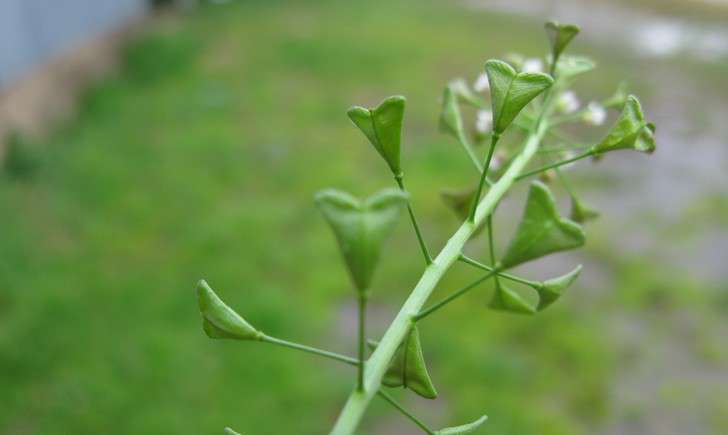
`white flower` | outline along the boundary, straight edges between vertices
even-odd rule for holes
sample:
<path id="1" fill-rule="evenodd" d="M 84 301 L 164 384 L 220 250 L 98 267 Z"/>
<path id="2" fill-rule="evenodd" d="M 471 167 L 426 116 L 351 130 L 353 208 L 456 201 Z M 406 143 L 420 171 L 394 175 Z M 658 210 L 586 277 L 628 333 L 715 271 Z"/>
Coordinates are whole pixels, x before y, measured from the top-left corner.
<path id="1" fill-rule="evenodd" d="M 491 131 L 492 125 L 492 112 L 489 110 L 478 110 L 476 117 L 476 130 L 481 133 L 487 133 Z"/>
<path id="2" fill-rule="evenodd" d="M 528 58 L 523 61 L 522 69 L 523 72 L 533 73 L 538 72 L 543 72 L 544 67 L 542 59 L 537 58 Z"/>
<path id="3" fill-rule="evenodd" d="M 476 80 L 473 86 L 473 89 L 477 92 L 482 92 L 486 91 L 490 89 L 489 81 L 486 73 L 482 73 Z"/>
<path id="4" fill-rule="evenodd" d="M 583 121 L 589 124 L 597 126 L 601 125 L 605 122 L 607 115 L 607 111 L 600 103 L 591 101 L 587 106 L 587 109 L 584 113 L 583 117 Z"/>
<path id="5" fill-rule="evenodd" d="M 559 98 L 557 104 L 557 108 L 563 113 L 572 113 L 579 109 L 580 103 L 577 96 L 575 92 L 571 91 L 565 91 Z"/>
<path id="6" fill-rule="evenodd" d="M 568 151 L 561 154 L 561 160 L 566 160 L 574 158 L 577 154 L 572 151 Z M 567 170 L 572 167 L 577 163 L 574 161 L 561 166 L 559 167 L 563 170 Z"/>

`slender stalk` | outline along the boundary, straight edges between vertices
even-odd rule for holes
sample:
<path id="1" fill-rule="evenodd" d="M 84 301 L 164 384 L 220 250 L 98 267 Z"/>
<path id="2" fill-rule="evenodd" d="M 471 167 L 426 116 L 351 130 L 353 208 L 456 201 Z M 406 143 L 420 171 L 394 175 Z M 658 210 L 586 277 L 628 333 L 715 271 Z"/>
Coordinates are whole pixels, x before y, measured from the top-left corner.
<path id="1" fill-rule="evenodd" d="M 328 351 L 280 339 L 266 335 L 263 335 L 260 340 L 264 342 L 281 346 L 321 356 L 330 359 L 346 363 L 355 366 L 359 364 L 359 360 L 351 357 Z"/>
<path id="2" fill-rule="evenodd" d="M 536 286 L 541 284 L 538 282 L 519 277 L 505 272 L 503 272 L 494 267 L 486 265 L 466 256 L 462 255 L 460 258 L 461 261 L 465 263 L 486 271 L 495 272 L 499 276 L 512 281 L 531 286 Z"/>
<path id="3" fill-rule="evenodd" d="M 567 179 L 563 174 L 561 170 L 557 168 L 556 167 L 555 171 L 559 179 L 567 193 L 572 197 L 575 197 L 575 193 Z"/>
<path id="4" fill-rule="evenodd" d="M 431 429 L 423 422 L 407 410 L 392 397 L 388 394 L 381 390 L 379 390 L 377 394 L 388 402 L 399 411 L 429 435 L 433 435 L 436 433 Z"/>
<path id="5" fill-rule="evenodd" d="M 519 181 L 523 179 L 528 177 L 553 168 L 557 168 L 564 165 L 586 158 L 592 156 L 594 153 L 591 149 L 578 155 L 571 158 L 543 166 L 534 170 L 527 172 L 516 177 L 515 181 Z"/>
<path id="6" fill-rule="evenodd" d="M 492 277 L 496 276 L 496 272 L 491 272 L 479 278 L 473 282 L 458 290 L 443 299 L 420 312 L 412 317 L 413 321 L 418 321 L 428 316 L 454 300 L 458 298 L 488 279 Z"/>
<path id="7" fill-rule="evenodd" d="M 547 122 L 540 122 L 529 135 L 522 151 L 513 160 L 508 169 L 491 188 L 480 202 L 476 209 L 474 222 L 465 221 L 449 240 L 425 271 L 385 333 L 376 349 L 368 361 L 364 382 L 365 386 L 364 391 L 355 390 L 351 393 L 338 418 L 330 434 L 335 435 L 350 435 L 354 433 L 371 400 L 380 387 L 382 378 L 399 345 L 403 342 L 410 327 L 413 317 L 418 314 L 446 272 L 459 257 L 465 245 L 476 229 L 494 209 L 496 205 L 515 182 L 515 178 L 526 166 L 536 152 L 548 128 Z M 543 110 L 549 110 L 546 105 Z"/>
<path id="8" fill-rule="evenodd" d="M 365 365 L 366 329 L 366 318 L 367 296 L 364 295 L 359 298 L 359 307 L 358 344 L 358 360 L 357 383 L 357 389 L 360 391 L 364 391 L 364 379 Z"/>
<path id="9" fill-rule="evenodd" d="M 470 222 L 474 222 L 475 216 L 475 211 L 480 200 L 480 199 L 484 185 L 487 179 L 487 173 L 494 153 L 495 147 L 500 138 L 500 134 L 495 132 L 491 135 L 491 142 L 487 156 L 485 162 L 481 171 L 481 175 L 477 191 L 475 196 L 473 202 L 470 213 L 469 220 Z"/>
<path id="10" fill-rule="evenodd" d="M 423 237 L 419 226 L 417 221 L 410 201 L 407 201 L 407 209 L 414 229 L 419 243 L 419 245 L 425 259 L 426 264 L 430 265 L 433 261 Z M 403 180 L 403 176 L 400 172 L 400 174 L 395 175 L 395 179 L 400 189 L 404 192 L 406 192 Z"/>
<path id="11" fill-rule="evenodd" d="M 474 150 L 472 146 L 464 135 L 460 134 L 458 136 L 458 140 L 464 148 L 466 152 L 475 166 L 479 173 L 482 173 L 483 167 Z"/>

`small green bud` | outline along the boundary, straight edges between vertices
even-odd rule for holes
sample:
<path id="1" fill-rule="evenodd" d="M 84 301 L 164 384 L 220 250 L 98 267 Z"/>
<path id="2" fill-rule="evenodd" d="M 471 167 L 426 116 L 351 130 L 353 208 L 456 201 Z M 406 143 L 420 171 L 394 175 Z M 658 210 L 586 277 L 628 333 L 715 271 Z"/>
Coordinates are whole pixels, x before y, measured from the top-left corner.
<path id="1" fill-rule="evenodd" d="M 515 235 L 507 249 L 501 263 L 506 269 L 554 252 L 581 247 L 585 242 L 585 236 L 581 227 L 576 223 L 559 215 L 553 196 L 546 186 L 538 181 L 534 181 L 531 185 L 524 213 Z"/>
<path id="2" fill-rule="evenodd" d="M 573 39 L 577 36 L 580 31 L 578 26 L 570 24 L 561 24 L 555 21 L 550 21 L 545 24 L 546 33 L 547 33 L 552 50 L 552 60 L 558 60 L 561 54 Z"/>
<path id="3" fill-rule="evenodd" d="M 204 280 L 200 280 L 197 285 L 198 301 L 199 307 L 203 320 L 203 329 L 209 338 L 217 339 L 259 340 L 263 334 L 254 328 L 237 313 L 223 302 L 215 293 Z"/>
<path id="4" fill-rule="evenodd" d="M 460 141 L 465 137 L 465 131 L 463 126 L 462 115 L 458 103 L 458 96 L 456 91 L 451 86 L 447 86 L 443 92 L 441 113 L 439 122 L 440 130 L 451 135 Z"/>
<path id="5" fill-rule="evenodd" d="M 450 427 L 439 430 L 434 432 L 435 435 L 459 435 L 473 433 L 489 418 L 484 415 L 477 420 L 471 423 L 455 427 Z"/>
<path id="6" fill-rule="evenodd" d="M 574 221 L 578 223 L 583 223 L 592 220 L 596 219 L 600 216 L 599 212 L 587 206 L 577 197 L 572 195 L 571 198 L 571 207 L 570 218 Z"/>
<path id="7" fill-rule="evenodd" d="M 647 153 L 651 153 L 655 150 L 654 125 L 645 121 L 641 106 L 639 100 L 633 95 L 629 95 L 623 109 L 615 124 L 612 126 L 607 135 L 600 143 L 592 147 L 592 151 L 597 155 L 612 151 L 623 149 L 630 149 Z"/>
<path id="8" fill-rule="evenodd" d="M 502 134 L 526 105 L 553 84 L 553 79 L 548 75 L 541 73 L 518 72 L 507 63 L 499 60 L 488 60 L 484 67 L 489 78 L 493 117 L 493 129 L 496 134 Z"/>
<path id="9" fill-rule="evenodd" d="M 393 174 L 397 175 L 401 173 L 400 156 L 401 133 L 406 99 L 402 96 L 392 96 L 387 98 L 375 108 L 369 109 L 358 106 L 350 108 L 347 113 L 352 122 L 358 127 L 388 164 Z"/>
<path id="10" fill-rule="evenodd" d="M 556 301 L 560 297 L 564 290 L 570 286 L 578 277 L 582 269 L 581 264 L 572 271 L 562 276 L 545 281 L 535 288 L 539 295 L 539 303 L 537 309 L 541 311 Z"/>
<path id="11" fill-rule="evenodd" d="M 383 385 L 394 388 L 399 387 L 403 387 L 409 389 L 424 398 L 433 399 L 437 398 L 437 392 L 433 384 L 427 369 L 422 350 L 418 329 L 413 325 L 406 339 L 400 346 L 396 352 L 382 380 Z M 370 349 L 375 350 L 378 343 L 373 341 L 368 342 Z"/>
<path id="12" fill-rule="evenodd" d="M 484 102 L 473 92 L 464 79 L 460 78 L 451 81 L 448 85 L 459 100 L 468 104 L 474 107 L 482 107 Z"/>
<path id="13" fill-rule="evenodd" d="M 501 311 L 507 311 L 519 314 L 534 314 L 536 310 L 516 292 L 501 284 L 500 280 L 496 280 L 495 291 L 489 305 L 490 308 Z"/>
<path id="14" fill-rule="evenodd" d="M 232 429 L 228 427 L 227 426 L 224 430 L 226 435 L 241 435 L 240 433 L 236 432 Z"/>
<path id="15" fill-rule="evenodd" d="M 335 233 L 338 243 L 351 277 L 358 291 L 363 294 L 369 289 L 372 277 L 378 263 L 383 244 L 393 228 L 408 200 L 408 195 L 400 190 L 392 189 L 383 190 L 365 200 L 360 200 L 347 193 L 332 189 L 328 189 L 317 194 L 315 200 L 316 204 Z"/>

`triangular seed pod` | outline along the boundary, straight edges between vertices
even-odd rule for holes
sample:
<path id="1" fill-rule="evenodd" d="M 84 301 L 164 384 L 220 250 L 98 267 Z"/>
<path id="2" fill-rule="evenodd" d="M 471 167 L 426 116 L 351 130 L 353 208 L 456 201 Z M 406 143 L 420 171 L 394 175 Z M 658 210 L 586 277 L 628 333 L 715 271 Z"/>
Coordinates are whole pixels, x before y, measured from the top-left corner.
<path id="1" fill-rule="evenodd" d="M 384 242 L 390 233 L 400 215 L 401 211 L 407 204 L 408 195 L 400 190 L 392 189 L 385 189 L 363 201 L 356 198 L 347 193 L 331 189 L 317 193 L 315 201 L 327 221 L 335 233 L 338 243 L 351 277 L 358 291 L 362 293 L 368 290 L 381 253 Z"/>
<path id="2" fill-rule="evenodd" d="M 417 327 L 413 325 L 404 343 L 402 343 L 396 352 L 382 380 L 383 385 L 394 388 L 399 387 L 407 388 L 424 398 L 433 399 L 437 397 L 437 392 L 429 375 L 424 358 L 418 331 Z M 372 350 L 376 349 L 377 343 L 373 341 L 369 341 L 369 346 Z"/>
<path id="3" fill-rule="evenodd" d="M 571 249 L 582 246 L 585 242 L 585 235 L 581 227 L 576 223 L 559 215 L 553 196 L 545 185 L 538 181 L 534 181 L 531 185 L 524 213 L 515 235 L 507 249 L 501 263 L 503 267 L 509 268 L 554 252 Z"/>
<path id="4" fill-rule="evenodd" d="M 387 98 L 375 108 L 369 109 L 359 106 L 351 107 L 347 113 L 352 121 L 364 134 L 377 151 L 384 159 L 389 166 L 393 174 L 397 175 L 401 173 L 400 158 L 401 133 L 406 99 L 401 96 L 393 96 Z"/>
<path id="5" fill-rule="evenodd" d="M 516 292 L 502 285 L 499 280 L 496 280 L 495 291 L 489 305 L 490 308 L 501 311 L 507 311 L 520 314 L 534 314 L 536 310 Z"/>
<path id="6" fill-rule="evenodd" d="M 553 79 L 548 75 L 541 73 L 518 72 L 505 62 L 498 60 L 488 60 L 484 66 L 489 79 L 493 114 L 493 129 L 496 134 L 502 134 L 525 106 L 536 97 L 553 84 Z"/>
<path id="7" fill-rule="evenodd" d="M 475 194 L 475 188 L 467 188 L 469 189 L 440 191 L 441 198 L 444 204 L 454 212 L 455 216 L 461 220 L 461 222 L 466 220 L 468 218 L 470 209 L 472 206 L 473 198 Z M 473 233 L 472 237 L 474 237 L 481 233 L 484 227 L 484 222 Z"/>
<path id="8" fill-rule="evenodd" d="M 459 435 L 472 433 L 478 429 L 488 418 L 488 417 L 484 415 L 477 420 L 468 424 L 463 425 L 454 427 L 450 427 L 439 430 L 434 432 L 435 435 Z"/>
<path id="9" fill-rule="evenodd" d="M 537 309 L 541 311 L 556 301 L 560 297 L 564 290 L 568 288 L 578 277 L 582 269 L 581 264 L 572 271 L 562 276 L 547 280 L 534 287 L 539 295 L 539 303 Z"/>
<path id="10" fill-rule="evenodd" d="M 583 223 L 588 221 L 593 220 L 599 217 L 599 212 L 585 205 L 578 197 L 571 195 L 571 207 L 570 218 L 574 221 L 578 223 Z"/>
<path id="11" fill-rule="evenodd" d="M 605 138 L 598 144 L 592 147 L 592 152 L 597 156 L 604 153 L 616 150 L 625 149 L 630 149 L 647 153 L 651 153 L 655 150 L 654 125 L 645 121 L 642 109 L 639 100 L 631 94 L 627 99 L 623 109 L 619 117 Z"/>
<path id="12" fill-rule="evenodd" d="M 545 27 L 552 50 L 552 58 L 555 60 L 559 58 L 561 54 L 581 30 L 578 26 L 570 24 L 561 24 L 555 21 L 551 21 L 546 23 Z"/>
<path id="13" fill-rule="evenodd" d="M 262 337 L 262 333 L 254 328 L 237 313 L 224 303 L 215 293 L 204 280 L 200 280 L 197 286 L 198 301 L 199 307 L 203 320 L 203 329 L 208 337 L 216 339 L 258 340 Z"/>

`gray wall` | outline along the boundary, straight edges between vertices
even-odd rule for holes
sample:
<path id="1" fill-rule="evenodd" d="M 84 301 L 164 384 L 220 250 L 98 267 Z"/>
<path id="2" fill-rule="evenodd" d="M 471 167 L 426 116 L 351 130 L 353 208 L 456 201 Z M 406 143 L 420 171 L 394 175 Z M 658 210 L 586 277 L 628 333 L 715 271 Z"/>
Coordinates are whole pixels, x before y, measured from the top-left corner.
<path id="1" fill-rule="evenodd" d="M 113 29 L 127 20 L 143 14 L 147 9 L 148 0 L 0 0 L 0 87 L 21 77 L 35 66 L 48 60 L 65 49 L 105 31 Z"/>

